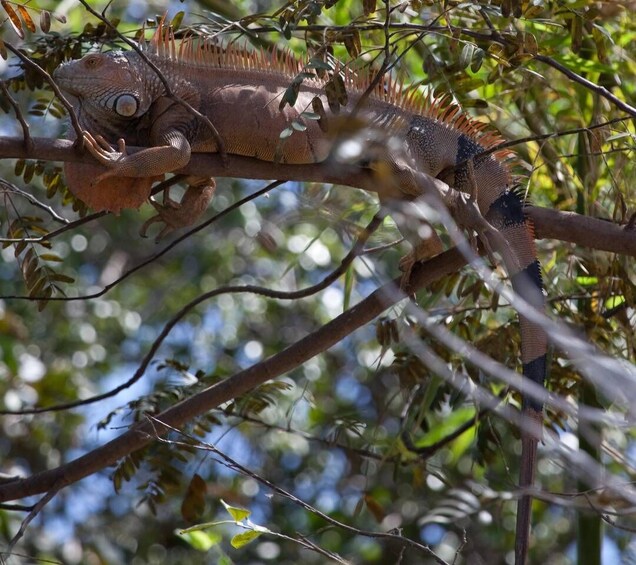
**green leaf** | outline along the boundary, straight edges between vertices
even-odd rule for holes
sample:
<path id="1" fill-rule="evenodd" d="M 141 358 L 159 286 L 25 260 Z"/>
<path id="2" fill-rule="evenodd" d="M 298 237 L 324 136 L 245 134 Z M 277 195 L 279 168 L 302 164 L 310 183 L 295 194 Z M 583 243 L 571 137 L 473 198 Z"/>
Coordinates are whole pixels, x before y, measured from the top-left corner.
<path id="1" fill-rule="evenodd" d="M 566 54 L 561 57 L 553 56 L 554 59 L 571 69 L 579 73 L 598 72 L 603 72 L 612 73 L 617 71 L 613 67 L 588 59 L 584 59 L 573 54 Z"/>
<path id="2" fill-rule="evenodd" d="M 251 511 L 244 509 L 228 505 L 225 501 L 221 499 L 221 502 L 227 511 L 237 523 L 241 522 L 247 518 L 251 515 Z"/>
<path id="3" fill-rule="evenodd" d="M 310 120 L 319 120 L 321 117 L 319 113 L 313 112 L 305 111 L 300 114 L 300 117 Z"/>
<path id="4" fill-rule="evenodd" d="M 609 137 L 604 141 L 608 142 L 615 141 L 621 139 L 628 138 L 632 136 L 632 134 L 628 132 L 622 132 L 617 134 L 616 134 Z"/>
<path id="5" fill-rule="evenodd" d="M 199 551 L 205 552 L 215 545 L 217 545 L 222 539 L 221 534 L 213 530 L 205 531 L 198 530 L 186 532 L 177 530 L 175 534 L 193 548 Z"/>
<path id="6" fill-rule="evenodd" d="M 75 279 L 69 276 L 59 273 L 54 273 L 50 276 L 51 280 L 53 280 L 59 282 L 71 283 L 75 282 Z"/>
<path id="7" fill-rule="evenodd" d="M 238 549 L 246 545 L 252 541 L 260 536 L 262 532 L 252 530 L 250 531 L 244 532 L 236 535 L 232 538 L 230 543 L 234 548 Z"/>
<path id="8" fill-rule="evenodd" d="M 307 64 L 308 69 L 309 68 L 320 69 L 328 71 L 331 70 L 331 66 L 326 62 L 316 57 L 312 57 Z"/>
<path id="9" fill-rule="evenodd" d="M 173 31 L 176 31 L 180 27 L 185 14 L 185 12 L 184 11 L 180 11 L 175 14 L 175 15 L 170 22 L 170 27 L 172 27 Z"/>
<path id="10" fill-rule="evenodd" d="M 605 301 L 605 308 L 609 309 L 613 309 L 618 307 L 625 303 L 626 301 L 625 296 L 621 295 L 616 295 L 618 296 L 613 296 L 609 298 Z"/>
<path id="11" fill-rule="evenodd" d="M 474 53 L 472 59 L 471 67 L 471 71 L 474 73 L 478 72 L 482 65 L 485 56 L 485 52 L 482 48 L 477 48 Z"/>
<path id="12" fill-rule="evenodd" d="M 577 278 L 576 276 L 576 281 L 579 285 L 586 286 L 590 286 L 598 284 L 598 277 L 579 276 Z"/>
<path id="13" fill-rule="evenodd" d="M 63 262 L 63 259 L 57 255 L 52 253 L 44 253 L 40 255 L 40 259 L 42 260 L 58 262 Z"/>
<path id="14" fill-rule="evenodd" d="M 464 70 L 471 62 L 476 49 L 475 45 L 471 43 L 466 43 L 463 48 L 459 58 L 459 67 Z"/>

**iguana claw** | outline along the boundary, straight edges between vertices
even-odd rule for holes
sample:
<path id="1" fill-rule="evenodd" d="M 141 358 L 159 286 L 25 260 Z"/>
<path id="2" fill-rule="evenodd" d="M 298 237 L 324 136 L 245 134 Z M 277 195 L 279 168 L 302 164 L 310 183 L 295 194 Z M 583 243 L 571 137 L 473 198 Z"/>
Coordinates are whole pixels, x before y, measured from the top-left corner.
<path id="1" fill-rule="evenodd" d="M 117 150 L 113 150 L 111 146 L 102 135 L 93 136 L 90 132 L 84 131 L 83 134 L 84 144 L 89 153 L 103 165 L 110 169 L 101 174 L 91 181 L 91 185 L 95 186 L 103 180 L 117 175 L 115 168 L 121 161 L 127 157 L 126 144 L 124 139 L 120 138 L 117 143 Z"/>
<path id="2" fill-rule="evenodd" d="M 139 232 L 142 237 L 147 237 L 147 230 L 153 224 L 158 222 L 165 224 L 156 237 L 155 243 L 174 230 L 193 225 L 205 211 L 215 192 L 216 184 L 214 178 L 188 177 L 189 186 L 179 203 L 170 197 L 169 188 L 164 189 L 163 205 L 150 197 L 149 201 L 158 213 L 146 221 Z"/>

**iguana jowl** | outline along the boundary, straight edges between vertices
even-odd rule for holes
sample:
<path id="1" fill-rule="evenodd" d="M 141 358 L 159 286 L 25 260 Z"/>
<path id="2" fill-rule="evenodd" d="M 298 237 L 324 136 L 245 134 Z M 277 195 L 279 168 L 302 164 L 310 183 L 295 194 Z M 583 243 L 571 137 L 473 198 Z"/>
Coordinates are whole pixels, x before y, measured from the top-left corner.
<path id="1" fill-rule="evenodd" d="M 216 136 L 207 125 L 167 93 L 156 72 L 134 51 L 91 54 L 60 66 L 53 76 L 60 87 L 74 98 L 80 124 L 91 133 L 89 149 L 107 169 L 93 183 L 96 189 L 108 179 L 126 177 L 149 180 L 186 166 L 192 152 L 224 152 L 268 161 L 295 164 L 322 163 L 328 156 L 333 142 L 324 131 L 332 114 L 324 90 L 325 82 L 317 77 L 302 80 L 293 106 L 280 104 L 291 82 L 304 68 L 289 55 L 218 48 L 192 38 L 177 45 L 168 32 L 160 27 L 150 44 L 144 46 L 144 54 L 159 69 L 171 88 L 171 92 L 207 117 L 217 130 Z M 544 305 L 540 268 L 536 256 L 532 227 L 523 212 L 523 203 L 513 189 L 507 152 L 481 153 L 501 142 L 498 135 L 483 131 L 483 125 L 458 112 L 458 108 L 442 100 L 424 99 L 411 90 L 404 95 L 399 84 L 385 78 L 372 91 L 358 110 L 371 128 L 381 128 L 402 141 L 394 156 L 390 151 L 384 157 L 400 181 L 395 196 L 408 201 L 417 195 L 417 187 L 409 181 L 408 169 L 439 177 L 456 190 L 474 195 L 483 217 L 503 235 L 509 246 L 502 254 L 516 291 L 531 305 L 542 311 Z M 546 369 L 546 335 L 540 326 L 521 316 L 523 374 L 535 383 L 544 384 Z M 533 485 L 537 442 L 542 420 L 542 403 L 525 398 L 522 411 L 528 428 L 522 432 L 521 488 Z M 516 561 L 523 564 L 526 558 L 531 498 L 523 495 L 518 507 Z M 369 85 L 369 79 L 347 72 L 342 73 L 350 100 L 340 114 L 352 110 Z M 285 140 L 279 135 L 294 122 L 303 125 Z M 301 113 L 319 108 L 323 114 L 320 120 L 305 118 Z M 149 147 L 129 156 L 121 140 L 128 144 Z M 71 183 L 90 184 L 74 168 Z M 108 144 L 119 144 L 119 150 L 112 150 Z"/>

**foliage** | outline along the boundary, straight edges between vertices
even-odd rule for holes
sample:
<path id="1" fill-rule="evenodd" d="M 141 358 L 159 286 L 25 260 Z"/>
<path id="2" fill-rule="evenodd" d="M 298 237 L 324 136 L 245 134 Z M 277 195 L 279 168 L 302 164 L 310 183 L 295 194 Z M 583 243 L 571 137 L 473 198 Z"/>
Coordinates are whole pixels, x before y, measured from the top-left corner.
<path id="1" fill-rule="evenodd" d="M 467 353 L 454 351 L 402 304 L 335 347 L 120 460 L 107 476 L 93 476 L 54 497 L 13 550 L 18 554 L 70 563 L 323 562 L 340 558 L 360 563 L 421 563 L 434 558 L 406 540 L 426 545 L 447 562 L 510 562 L 514 535 L 514 490 L 517 473 L 518 430 L 501 415 L 504 406 L 519 406 L 518 395 L 477 367 Z M 138 236 L 139 228 L 152 213 L 149 206 L 117 216 L 91 213 L 66 190 L 61 166 L 49 161 L 1 161 L 3 253 L 0 268 L 0 390 L 3 400 L 3 473 L 25 475 L 52 468 L 106 442 L 134 422 L 151 420 L 165 409 L 290 346 L 396 275 L 399 259 L 407 250 L 390 218 L 370 237 L 366 250 L 329 289 L 296 301 L 273 300 L 254 293 L 224 293 L 197 306 L 176 324 L 156 351 L 155 340 L 186 304 L 212 289 L 236 283 L 292 290 L 316 284 L 337 266 L 379 207 L 372 195 L 328 185 L 288 183 L 226 215 L 181 242 L 155 244 Z M 633 2 L 531 1 L 488 2 L 300 0 L 273 7 L 265 3 L 202 1 L 188 3 L 185 15 L 170 12 L 179 34 L 221 34 L 221 40 L 292 50 L 299 58 L 308 53 L 307 73 L 331 72 L 330 97 L 341 103 L 346 94 L 328 62 L 334 57 L 361 73 L 389 72 L 400 82 L 451 95 L 467 111 L 500 130 L 520 155 L 519 182 L 534 204 L 627 223 L 636 206 L 633 123 L 604 92 L 629 105 L 636 99 Z M 0 94 L 1 136 L 23 135 L 25 122 L 33 135 L 61 136 L 63 108 L 43 74 L 19 57 L 25 54 L 50 74 L 59 63 L 97 46 L 123 47 L 117 34 L 78 5 L 62 16 L 54 13 L 56 2 L 0 2 L 0 54 L 6 62 Z M 633 442 L 631 398 L 610 397 L 605 390 L 595 400 L 610 417 L 594 424 L 602 440 L 599 462 L 614 486 L 582 494 L 568 460 L 546 447 L 540 456 L 539 477 L 545 497 L 536 503 L 532 562 L 567 563 L 572 557 L 577 513 L 599 508 L 615 510 L 604 534 L 605 548 L 617 562 L 631 557 L 629 504 Z M 537 243 L 552 312 L 608 356 L 633 365 L 636 282 L 632 258 L 541 239 Z M 469 268 L 432 284 L 415 298 L 427 318 L 507 367 L 518 367 L 519 333 L 514 311 Z M 566 352 L 556 350 L 551 361 L 550 390 L 576 408 L 581 390 L 582 375 Z M 106 14 L 127 37 L 139 37 L 145 17 L 151 26 L 167 4 L 158 1 L 141 14 L 136 3 L 114 2 Z M 261 188 L 260 182 L 221 179 L 208 218 Z M 580 422 L 565 410 L 548 408 L 545 425 L 571 447 Z M 5 544 L 17 533 L 23 514 L 2 507 L 0 521 Z M 454 377 L 446 381 L 423 361 L 414 339 L 437 356 Z M 479 405 L 474 390 L 488 391 L 496 400 L 495 408 Z M 293 104 L 303 75 L 290 85 L 280 104 Z M 280 133 L 292 137 L 301 124 Z M 304 117 L 320 119 L 319 107 Z M 31 414 L 31 408 L 59 408 Z M 115 399 L 105 393 L 119 387 Z"/>

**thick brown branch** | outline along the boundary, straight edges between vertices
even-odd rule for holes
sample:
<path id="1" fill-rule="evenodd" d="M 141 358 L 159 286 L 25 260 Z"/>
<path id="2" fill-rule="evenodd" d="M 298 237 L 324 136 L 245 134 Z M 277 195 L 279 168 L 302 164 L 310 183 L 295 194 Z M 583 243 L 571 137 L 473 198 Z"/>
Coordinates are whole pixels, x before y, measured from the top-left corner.
<path id="1" fill-rule="evenodd" d="M 366 299 L 329 323 L 276 355 L 178 404 L 159 415 L 158 419 L 173 427 L 179 427 L 186 422 L 251 389 L 296 367 L 335 344 L 352 332 L 368 323 L 402 297 L 393 283 L 378 290 Z M 277 165 L 253 159 L 230 156 L 225 164 L 218 155 L 201 154 L 194 155 L 189 166 L 181 172 L 199 175 L 260 179 L 283 178 L 291 180 L 330 182 L 374 190 L 372 175 L 367 171 L 356 167 L 335 165 Z M 0 502 L 17 499 L 61 488 L 114 464 L 119 459 L 151 442 L 159 430 L 146 422 L 133 428 L 116 439 L 66 465 L 19 480 L 0 485 Z M 532 208 L 528 210 L 534 220 L 540 237 L 552 237 L 576 243 L 583 246 L 617 252 L 636 256 L 636 233 L 606 221 L 540 208 Z M 38 138 L 33 138 L 33 151 L 27 152 L 21 138 L 0 138 L 0 156 L 92 162 L 90 157 L 73 151 L 71 142 Z M 409 286 L 413 290 L 424 287 L 434 281 L 459 269 L 466 262 L 457 251 L 451 250 L 415 268 L 412 273 Z M 435 189 L 440 181 L 431 178 L 431 189 Z"/>
<path id="2" fill-rule="evenodd" d="M 189 166 L 178 172 L 200 176 L 214 176 L 256 179 L 283 179 L 297 181 L 327 182 L 360 188 L 371 191 L 377 191 L 383 187 L 375 183 L 370 171 L 357 167 L 339 164 L 282 165 L 229 154 L 225 164 L 218 154 L 193 154 Z M 545 208 L 533 207 L 527 210 L 534 221 L 538 238 L 551 238 L 571 242 L 583 247 L 618 253 L 636 257 L 636 231 L 626 230 L 613 222 Z M 82 162 L 95 164 L 94 158 L 87 154 L 82 155 L 73 150 L 73 142 L 43 138 L 32 138 L 33 148 L 31 152 L 25 149 L 22 138 L 0 138 L 0 158 L 26 158 L 62 161 Z M 430 190 L 435 191 L 442 182 L 430 177 Z M 382 193 L 382 197 L 389 198 L 399 195 Z M 136 148 L 127 148 L 133 153 Z"/>
<path id="3" fill-rule="evenodd" d="M 536 238 L 541 239 L 556 239 L 573 243 L 584 247 L 612 252 L 636 257 L 636 230 L 628 230 L 627 226 L 620 226 L 609 220 L 604 220 L 585 216 L 572 212 L 566 212 L 537 207 L 530 207 L 526 210 L 535 224 Z"/>
<path id="4" fill-rule="evenodd" d="M 269 380 L 282 375 L 336 344 L 352 332 L 370 322 L 387 308 L 403 298 L 404 294 L 398 291 L 399 279 L 380 288 L 368 297 L 333 320 L 270 358 L 239 373 L 172 407 L 156 416 L 156 420 L 177 428 L 199 415 L 203 414 Z M 27 478 L 0 484 L 0 502 L 15 500 L 70 485 L 115 463 L 123 457 L 143 447 L 169 430 L 145 421 L 117 438 L 77 459 L 54 469 L 35 474 Z M 414 267 L 409 280 L 409 288 L 414 290 L 423 288 L 435 281 L 456 271 L 465 264 L 465 260 L 457 250 L 453 249 Z"/>

